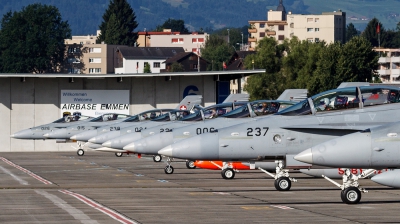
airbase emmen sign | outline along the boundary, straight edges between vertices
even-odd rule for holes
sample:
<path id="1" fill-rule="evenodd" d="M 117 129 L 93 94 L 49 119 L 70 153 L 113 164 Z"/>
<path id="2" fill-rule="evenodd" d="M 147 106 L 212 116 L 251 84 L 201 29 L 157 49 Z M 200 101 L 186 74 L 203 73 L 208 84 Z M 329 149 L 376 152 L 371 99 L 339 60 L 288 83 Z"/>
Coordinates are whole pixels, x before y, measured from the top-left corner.
<path id="1" fill-rule="evenodd" d="M 64 112 L 70 112 L 71 114 L 74 112 L 81 112 L 82 115 L 91 116 L 95 117 L 107 113 L 111 113 L 129 114 L 129 90 L 61 90 L 61 103 L 60 107 L 62 116 Z"/>

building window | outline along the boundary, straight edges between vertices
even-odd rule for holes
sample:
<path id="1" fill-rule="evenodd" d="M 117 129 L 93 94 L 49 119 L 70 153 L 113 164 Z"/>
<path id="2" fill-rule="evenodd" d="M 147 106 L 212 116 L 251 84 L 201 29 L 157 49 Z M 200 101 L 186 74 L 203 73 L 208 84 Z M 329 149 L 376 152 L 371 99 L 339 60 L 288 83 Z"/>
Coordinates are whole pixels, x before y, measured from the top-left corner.
<path id="1" fill-rule="evenodd" d="M 315 18 L 315 22 L 318 23 L 319 22 L 319 18 Z"/>
<path id="2" fill-rule="evenodd" d="M 198 42 L 200 43 L 204 43 L 204 38 L 198 38 Z"/>
<path id="3" fill-rule="evenodd" d="M 83 41 L 81 41 L 80 44 L 83 45 Z"/>
<path id="4" fill-rule="evenodd" d="M 290 23 L 290 28 L 294 28 L 294 23 Z"/>
<path id="5" fill-rule="evenodd" d="M 307 41 L 311 43 L 313 42 L 313 38 L 308 38 Z"/>
<path id="6" fill-rule="evenodd" d="M 101 63 L 101 58 L 89 58 L 89 63 Z"/>
<path id="7" fill-rule="evenodd" d="M 260 28 L 265 28 L 265 23 L 260 23 Z"/>
<path id="8" fill-rule="evenodd" d="M 293 31 L 291 34 L 290 32 L 290 37 L 293 37 L 294 35 Z"/>
<path id="9" fill-rule="evenodd" d="M 319 32 L 319 28 L 315 28 L 315 32 Z"/>
<path id="10" fill-rule="evenodd" d="M 198 53 L 198 48 L 192 48 L 192 52 L 194 53 Z"/>
<path id="11" fill-rule="evenodd" d="M 307 21 L 308 23 L 313 22 L 313 18 L 307 18 Z"/>
<path id="12" fill-rule="evenodd" d="M 68 49 L 68 53 L 80 53 L 80 48 L 73 47 L 69 47 Z"/>
<path id="13" fill-rule="evenodd" d="M 283 35 L 279 35 L 278 38 L 278 40 L 284 40 L 285 38 L 285 36 Z"/>
<path id="14" fill-rule="evenodd" d="M 192 64 L 192 68 L 195 69 L 197 69 L 197 67 L 198 69 L 197 64 Z"/>
<path id="15" fill-rule="evenodd" d="M 313 32 L 313 28 L 307 28 L 307 32 Z"/>
<path id="16" fill-rule="evenodd" d="M 89 68 L 89 73 L 92 74 L 97 73 L 101 73 L 101 68 Z"/>
<path id="17" fill-rule="evenodd" d="M 315 38 L 315 43 L 319 43 L 319 41 L 320 43 L 319 38 Z"/>
<path id="18" fill-rule="evenodd" d="M 160 68 L 160 62 L 154 62 L 153 64 L 153 68 Z"/>
<path id="19" fill-rule="evenodd" d="M 184 43 L 184 39 L 182 38 L 172 38 L 171 43 L 174 44 L 183 44 Z"/>
<path id="20" fill-rule="evenodd" d="M 265 32 L 260 32 L 259 37 L 262 38 L 260 37 L 265 37 Z"/>
<path id="21" fill-rule="evenodd" d="M 80 69 L 72 68 L 68 68 L 68 73 L 73 74 L 80 74 L 80 72 L 81 74 Z"/>
<path id="22" fill-rule="evenodd" d="M 278 30 L 283 31 L 284 29 L 284 25 L 279 25 L 278 28 Z"/>
<path id="23" fill-rule="evenodd" d="M 101 53 L 101 48 L 89 48 L 89 53 Z"/>

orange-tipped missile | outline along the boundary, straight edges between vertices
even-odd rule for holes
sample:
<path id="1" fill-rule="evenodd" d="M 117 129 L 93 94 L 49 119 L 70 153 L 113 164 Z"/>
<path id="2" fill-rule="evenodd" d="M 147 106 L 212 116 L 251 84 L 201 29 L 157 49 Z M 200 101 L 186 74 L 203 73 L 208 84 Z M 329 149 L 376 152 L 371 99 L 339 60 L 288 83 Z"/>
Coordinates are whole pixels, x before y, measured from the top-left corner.
<path id="1" fill-rule="evenodd" d="M 221 170 L 223 165 L 223 162 L 221 161 L 196 161 L 194 165 L 198 168 L 216 170 Z M 250 167 L 245 165 L 241 162 L 230 162 L 230 167 L 234 169 L 235 170 L 249 170 L 250 168 Z"/>

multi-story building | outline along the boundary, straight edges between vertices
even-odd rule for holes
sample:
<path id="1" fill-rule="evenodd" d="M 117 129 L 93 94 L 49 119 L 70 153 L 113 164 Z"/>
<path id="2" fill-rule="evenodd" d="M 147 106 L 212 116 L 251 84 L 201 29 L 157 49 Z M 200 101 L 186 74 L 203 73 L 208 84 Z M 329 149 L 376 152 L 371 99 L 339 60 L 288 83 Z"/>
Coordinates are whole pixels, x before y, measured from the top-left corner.
<path id="1" fill-rule="evenodd" d="M 165 30 L 162 32 L 148 32 L 146 31 L 142 32 L 138 32 L 138 38 L 137 42 L 139 47 L 182 47 L 185 52 L 191 52 L 198 53 L 199 49 L 204 46 L 206 40 L 209 34 L 205 33 L 200 33 L 196 32 L 185 34 L 178 32 L 171 32 L 171 30 Z"/>
<path id="2" fill-rule="evenodd" d="M 400 49 L 375 48 L 374 50 L 378 52 L 380 55 L 378 63 L 379 63 L 379 67 L 377 71 L 382 82 L 385 83 L 400 83 Z"/>
<path id="3" fill-rule="evenodd" d="M 250 50 L 254 50 L 258 41 L 266 37 L 273 37 L 280 43 L 295 36 L 299 38 L 299 40 L 307 40 L 311 42 L 315 42 L 324 41 L 328 43 L 339 41 L 343 43 L 345 42 L 346 19 L 346 13 L 341 11 L 342 10 L 331 12 L 324 12 L 320 15 L 311 15 L 293 14 L 290 12 L 286 13 L 286 9 L 283 5 L 282 0 L 280 0 L 279 5 L 275 11 L 271 10 L 267 12 L 267 20 L 263 21 L 257 20 L 253 20 L 249 21 L 249 30 L 250 36 L 249 40 L 250 44 Z"/>

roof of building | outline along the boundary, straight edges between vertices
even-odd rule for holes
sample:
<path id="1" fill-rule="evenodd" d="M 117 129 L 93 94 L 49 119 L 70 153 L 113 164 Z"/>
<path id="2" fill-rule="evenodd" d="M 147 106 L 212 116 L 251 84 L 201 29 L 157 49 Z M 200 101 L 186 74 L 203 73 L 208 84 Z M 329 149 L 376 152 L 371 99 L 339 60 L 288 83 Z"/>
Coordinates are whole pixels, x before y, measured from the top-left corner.
<path id="1" fill-rule="evenodd" d="M 178 63 L 184 60 L 192 55 L 196 55 L 197 56 L 195 53 L 191 52 L 182 52 L 175 55 L 176 56 L 167 59 L 164 63 L 166 64 L 175 63 L 173 62 L 178 62 Z M 208 63 L 209 63 L 209 62 L 205 60 L 206 59 L 200 57 L 200 60 L 205 61 Z"/>
<path id="2" fill-rule="evenodd" d="M 283 7 L 283 3 L 282 0 L 279 0 L 279 4 L 276 10 L 277 11 L 287 12 L 286 11 L 286 10 L 284 6 Z"/>
<path id="3" fill-rule="evenodd" d="M 184 47 L 119 47 L 118 50 L 122 55 L 125 59 L 167 59 L 173 57 L 177 54 L 183 52 L 185 52 L 183 48 Z"/>

